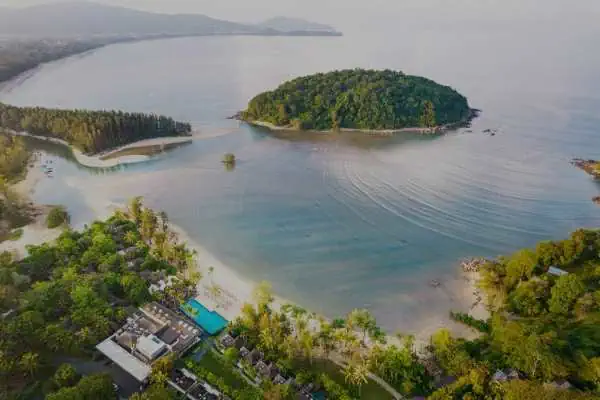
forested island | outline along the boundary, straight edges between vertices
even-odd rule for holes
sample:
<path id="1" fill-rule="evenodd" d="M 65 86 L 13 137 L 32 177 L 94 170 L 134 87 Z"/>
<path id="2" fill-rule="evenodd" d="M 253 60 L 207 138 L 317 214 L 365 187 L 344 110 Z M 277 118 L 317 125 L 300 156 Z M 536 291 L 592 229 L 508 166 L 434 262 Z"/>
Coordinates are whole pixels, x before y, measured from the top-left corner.
<path id="1" fill-rule="evenodd" d="M 85 153 L 93 154 L 141 140 L 162 137 L 190 135 L 191 131 L 191 124 L 176 121 L 171 118 L 155 114 L 129 113 L 118 111 L 99 111 L 51 109 L 38 107 L 16 107 L 0 103 L 0 128 L 19 132 L 23 131 L 36 135 L 49 137 L 63 140 Z"/>
<path id="2" fill-rule="evenodd" d="M 450 87 L 441 85 L 429 79 L 389 70 L 373 70 L 356 69 L 322 73 L 298 78 L 284 83 L 274 90 L 261 93 L 250 101 L 246 110 L 238 114 L 241 120 L 260 125 L 271 125 L 276 128 L 283 128 L 301 130 L 334 130 L 345 129 L 368 130 L 400 130 L 410 128 L 423 128 L 431 130 L 450 125 L 465 123 L 474 116 L 474 111 L 469 106 L 466 98 Z"/>

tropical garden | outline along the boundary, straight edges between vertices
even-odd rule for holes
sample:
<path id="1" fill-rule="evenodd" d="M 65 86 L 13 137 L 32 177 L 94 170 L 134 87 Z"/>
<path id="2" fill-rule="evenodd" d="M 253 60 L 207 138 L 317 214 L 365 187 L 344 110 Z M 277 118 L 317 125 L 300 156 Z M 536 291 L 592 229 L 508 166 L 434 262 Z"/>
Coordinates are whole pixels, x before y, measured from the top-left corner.
<path id="1" fill-rule="evenodd" d="M 0 255 L 0 313 L 2 320 L 0 327 L 0 399 L 25 398 L 45 394 L 51 399 L 115 398 L 111 384 L 106 386 L 106 377 L 85 377 L 81 379 L 62 379 L 58 386 L 56 376 L 63 367 L 60 359 L 92 359 L 95 345 L 117 329 L 128 315 L 127 307 L 140 305 L 152 300 L 167 302 L 180 302 L 194 291 L 200 277 L 196 270 L 194 255 L 169 228 L 169 221 L 166 213 L 157 213 L 143 206 L 140 197 L 132 200 L 127 210 L 119 211 L 105 221 L 95 221 L 80 232 L 66 229 L 55 242 L 28 247 L 28 256 L 18 261 L 9 252 Z M 156 298 L 149 293 L 149 283 L 170 275 L 178 276 L 178 283 Z M 97 394 L 103 392 L 101 388 L 110 388 L 110 396 Z"/>

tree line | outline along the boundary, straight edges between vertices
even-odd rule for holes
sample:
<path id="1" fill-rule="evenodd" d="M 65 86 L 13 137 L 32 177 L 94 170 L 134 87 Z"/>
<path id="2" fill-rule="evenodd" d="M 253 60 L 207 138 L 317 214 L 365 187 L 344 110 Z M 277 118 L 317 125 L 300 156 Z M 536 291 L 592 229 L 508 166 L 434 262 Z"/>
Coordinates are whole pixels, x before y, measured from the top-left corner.
<path id="1" fill-rule="evenodd" d="M 402 72 L 355 69 L 322 73 L 298 78 L 282 84 L 277 89 L 259 94 L 250 101 L 247 108 L 240 116 L 243 120 L 268 122 L 278 126 L 287 126 L 299 129 L 334 130 L 342 128 L 362 129 L 366 130 L 395 129 L 410 127 L 433 127 L 465 121 L 472 115 L 466 98 L 451 88 L 422 77 L 406 75 Z"/>
<path id="2" fill-rule="evenodd" d="M 176 121 L 171 118 L 161 115 L 137 113 L 128 113 L 120 111 L 99 111 L 51 109 L 38 107 L 16 107 L 0 103 L 0 127 L 16 131 L 25 131 L 35 135 L 46 136 L 61 139 L 86 153 L 96 153 L 144 139 L 168 136 L 178 136 L 191 134 L 191 124 Z"/>

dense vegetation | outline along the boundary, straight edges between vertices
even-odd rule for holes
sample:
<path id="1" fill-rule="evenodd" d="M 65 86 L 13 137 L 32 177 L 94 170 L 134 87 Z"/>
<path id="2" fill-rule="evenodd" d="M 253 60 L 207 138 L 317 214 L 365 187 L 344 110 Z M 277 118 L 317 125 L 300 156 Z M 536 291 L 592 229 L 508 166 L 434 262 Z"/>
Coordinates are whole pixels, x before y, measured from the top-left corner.
<path id="1" fill-rule="evenodd" d="M 168 289 L 160 300 L 178 303 L 192 293 L 199 277 L 193 272 L 194 264 L 193 253 L 186 248 L 169 229 L 167 216 L 143 207 L 139 199 L 134 199 L 126 212 L 119 211 L 105 222 L 95 221 L 82 232 L 67 230 L 54 242 L 28 248 L 29 256 L 17 261 L 8 252 L 0 255 L 0 314 L 7 313 L 0 324 L 0 399 L 9 399 L 28 390 L 37 393 L 58 392 L 50 399 L 92 399 L 113 398 L 112 385 L 106 386 L 102 377 L 90 381 L 83 379 L 75 385 L 76 379 L 63 377 L 61 382 L 68 382 L 57 387 L 57 376 L 72 375 L 55 367 L 57 361 L 66 357 L 89 358 L 95 345 L 117 328 L 128 315 L 126 307 L 150 302 L 149 282 L 158 278 L 175 274 L 180 278 L 179 283 Z M 97 386 L 110 387 L 111 397 L 97 396 Z"/>
<path id="2" fill-rule="evenodd" d="M 10 184 L 22 177 L 25 173 L 30 155 L 23 142 L 20 138 L 15 138 L 8 136 L 0 135 L 0 242 L 10 237 L 11 230 L 23 226 L 29 222 L 29 208 L 26 204 L 11 187 Z"/>
<path id="3" fill-rule="evenodd" d="M 37 135 L 53 137 L 63 140 L 87 153 L 95 153 L 140 140 L 158 137 L 185 135 L 191 133 L 191 126 L 186 123 L 177 122 L 170 118 L 153 114 L 131 113 L 126 113 L 118 111 L 97 111 L 49 109 L 37 107 L 15 107 L 0 103 L 0 127 L 17 131 L 25 131 Z"/>
<path id="4" fill-rule="evenodd" d="M 388 392 L 369 377 L 370 372 L 374 372 L 404 394 L 429 393 L 431 381 L 419 361 L 414 349 L 414 338 L 405 335 L 399 345 L 388 345 L 384 334 L 378 326 L 374 317 L 366 310 L 354 310 L 346 318 L 329 321 L 294 305 L 284 305 L 279 312 L 272 307 L 273 296 L 268 285 L 262 284 L 255 292 L 255 304 L 245 304 L 240 317 L 232 323 L 232 333 L 245 339 L 247 348 L 261 350 L 267 361 L 272 362 L 287 376 L 293 376 L 298 383 L 315 383 L 325 391 L 329 399 L 387 399 L 392 398 Z M 294 391 L 284 387 L 274 388 L 290 395 L 281 399 L 293 398 Z"/>
<path id="5" fill-rule="evenodd" d="M 54 206 L 48 214 L 46 223 L 48 228 L 53 229 L 65 225 L 69 223 L 70 217 L 68 213 L 64 207 L 60 206 Z"/>
<path id="6" fill-rule="evenodd" d="M 8 80 L 26 71 L 34 68 L 43 63 L 55 60 L 86 51 L 104 45 L 108 41 L 94 40 L 89 40 L 83 41 L 79 40 L 49 39 L 32 40 L 0 39 L 0 82 Z"/>
<path id="7" fill-rule="evenodd" d="M 308 129 L 325 130 L 344 128 L 365 129 L 398 129 L 408 127 L 435 127 L 467 120 L 471 112 L 465 97 L 449 87 L 440 85 L 426 78 L 406 75 L 401 72 L 386 70 L 382 71 L 355 69 L 319 74 L 298 78 L 283 84 L 273 91 L 262 93 L 251 100 L 246 111 L 241 113 L 241 118 L 248 121 L 259 121 L 271 123 L 278 126 L 288 126 L 298 129 Z"/>
<path id="8" fill-rule="evenodd" d="M 598 399 L 600 391 L 600 232 L 595 230 L 577 230 L 569 239 L 556 242 L 540 242 L 535 249 L 523 249 L 508 257 L 503 257 L 482 267 L 480 285 L 485 294 L 493 315 L 487 325 L 490 332 L 473 341 L 452 338 L 446 329 L 436 333 L 431 340 L 434 359 L 448 375 L 457 377 L 457 381 L 433 394 L 431 399 L 455 399 L 467 396 L 471 399 L 523 399 L 528 398 L 551 399 Z M 521 380 L 511 380 L 507 383 L 495 382 L 490 378 L 497 370 L 514 370 Z M 575 388 L 570 390 L 560 389 L 548 383 L 566 380 Z M 551 266 L 559 267 L 568 272 L 568 275 L 556 276 L 547 272 Z"/>
<path id="9" fill-rule="evenodd" d="M 6 135 L 2 135 L 0 130 L 0 176 L 4 178 L 7 182 L 12 182 L 18 179 L 24 175 L 30 155 L 22 139 Z"/>

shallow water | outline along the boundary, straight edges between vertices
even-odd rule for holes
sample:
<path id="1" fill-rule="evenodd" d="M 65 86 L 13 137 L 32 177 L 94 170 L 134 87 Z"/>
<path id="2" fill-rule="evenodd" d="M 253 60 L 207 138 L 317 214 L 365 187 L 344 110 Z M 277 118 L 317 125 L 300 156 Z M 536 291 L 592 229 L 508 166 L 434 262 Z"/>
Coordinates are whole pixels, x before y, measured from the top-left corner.
<path id="1" fill-rule="evenodd" d="M 350 29 L 343 38 L 294 38 L 220 37 L 166 40 L 117 45 L 42 67 L 31 77 L 0 92 L 0 101 L 23 105 L 88 108 L 115 108 L 134 111 L 157 112 L 193 122 L 205 138 L 146 163 L 108 170 L 93 170 L 75 165 L 64 150 L 48 144 L 46 151 L 54 152 L 55 178 L 42 180 L 36 192 L 36 201 L 68 205 L 76 224 L 88 223 L 98 210 L 141 194 L 150 206 L 168 211 L 171 219 L 205 247 L 244 276 L 255 280 L 268 279 L 283 296 L 331 316 L 364 306 L 371 308 L 386 329 L 419 330 L 419 323 L 444 308 L 444 294 L 429 287 L 429 280 L 454 275 L 459 258 L 473 255 L 496 256 L 545 239 L 560 239 L 576 228 L 599 226 L 600 212 L 590 199 L 599 193 L 599 185 L 568 163 L 572 157 L 598 157 L 600 138 L 600 55 L 593 49 L 600 29 L 567 21 L 569 29 L 554 30 L 551 23 L 530 24 L 497 15 L 490 19 L 433 25 L 406 22 L 368 30 Z M 394 138 L 272 135 L 224 118 L 243 108 L 250 97 L 293 76 L 344 67 L 391 68 L 422 75 L 459 89 L 482 114 L 471 127 L 442 137 L 403 136 Z M 225 152 L 234 152 L 239 160 L 234 171 L 226 172 L 219 160 Z M 488 128 L 499 130 L 495 137 L 481 132 Z"/>

